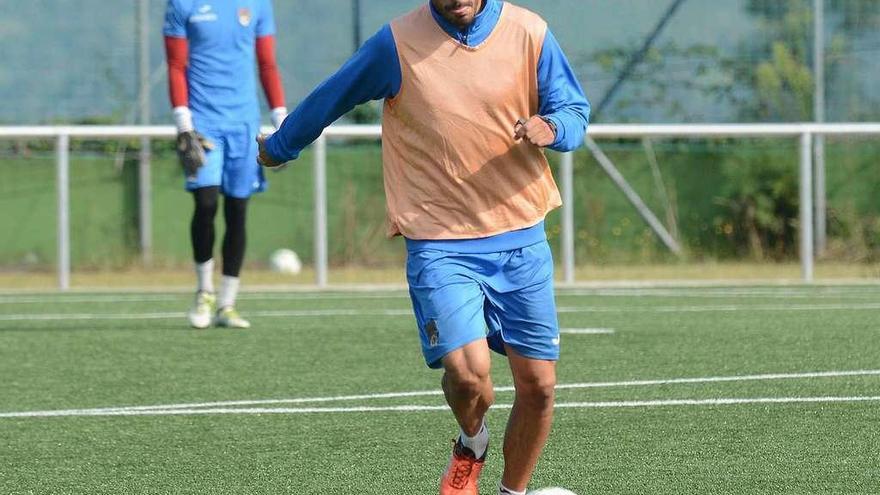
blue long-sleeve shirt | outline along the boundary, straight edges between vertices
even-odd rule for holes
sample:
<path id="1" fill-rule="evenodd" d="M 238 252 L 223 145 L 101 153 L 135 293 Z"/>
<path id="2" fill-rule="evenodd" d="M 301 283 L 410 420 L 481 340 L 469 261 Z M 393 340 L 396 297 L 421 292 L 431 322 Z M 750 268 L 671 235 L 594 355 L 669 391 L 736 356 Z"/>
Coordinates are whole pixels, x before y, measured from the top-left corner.
<path id="1" fill-rule="evenodd" d="M 392 98 L 401 90 L 402 74 L 396 46 L 390 25 L 386 24 L 372 37 L 335 73 L 303 100 L 282 125 L 265 143 L 270 155 L 280 162 L 296 159 L 302 150 L 320 136 L 324 128 L 358 105 L 373 100 Z M 537 72 L 539 100 L 539 114 L 553 121 L 557 129 L 556 140 L 548 147 L 558 151 L 570 151 L 582 145 L 589 118 L 590 106 L 570 65 L 556 39 L 548 28 L 538 63 Z M 494 29 L 500 17 L 503 4 L 501 0 L 487 0 L 484 7 L 469 27 L 461 29 L 447 21 L 431 6 L 434 19 L 449 35 L 467 46 L 477 46 L 486 40 Z"/>

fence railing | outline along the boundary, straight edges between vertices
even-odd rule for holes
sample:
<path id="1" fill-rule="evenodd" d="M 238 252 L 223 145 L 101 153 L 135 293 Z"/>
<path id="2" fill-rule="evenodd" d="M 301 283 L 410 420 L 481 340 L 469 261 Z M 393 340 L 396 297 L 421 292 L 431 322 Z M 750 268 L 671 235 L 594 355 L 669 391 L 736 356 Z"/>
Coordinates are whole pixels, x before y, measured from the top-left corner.
<path id="1" fill-rule="evenodd" d="M 880 123 L 844 123 L 826 124 L 797 123 L 793 124 L 770 124 L 594 125 L 590 127 L 588 139 L 593 140 L 605 138 L 669 138 L 700 137 L 705 138 L 760 137 L 799 138 L 799 202 L 799 240 L 802 277 L 805 282 L 813 281 L 814 255 L 813 206 L 813 140 L 815 136 L 868 135 L 880 135 Z M 57 193 L 57 273 L 59 290 L 67 290 L 70 286 L 70 251 L 69 158 L 70 138 L 149 138 L 172 139 L 177 134 L 172 126 L 11 126 L 0 128 L 0 139 L 17 138 L 51 138 L 56 140 Z M 320 287 L 328 286 L 326 147 L 328 139 L 353 138 L 377 139 L 381 137 L 381 126 L 338 125 L 329 127 L 315 143 L 314 164 L 314 220 L 315 284 Z M 562 243 L 561 260 L 564 283 L 575 283 L 573 191 L 573 159 L 571 153 L 564 153 L 562 157 L 558 180 L 563 198 L 561 236 Z M 151 205 L 147 195 L 142 195 L 140 217 L 150 218 Z M 617 183 L 628 196 L 635 192 L 627 190 L 625 183 Z M 149 185 L 140 184 L 141 190 L 149 190 Z M 263 132 L 273 132 L 270 127 Z M 141 178 L 150 176 L 141 173 Z"/>

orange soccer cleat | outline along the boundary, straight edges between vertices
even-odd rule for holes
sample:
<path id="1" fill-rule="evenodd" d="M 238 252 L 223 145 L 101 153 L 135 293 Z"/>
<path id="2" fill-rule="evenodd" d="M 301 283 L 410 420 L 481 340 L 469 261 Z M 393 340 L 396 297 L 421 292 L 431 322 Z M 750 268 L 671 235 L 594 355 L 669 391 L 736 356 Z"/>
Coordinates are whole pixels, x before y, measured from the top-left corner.
<path id="1" fill-rule="evenodd" d="M 478 480 L 485 461 L 485 454 L 478 460 L 472 450 L 462 445 L 460 439 L 455 444 L 447 469 L 441 478 L 439 495 L 479 495 Z"/>

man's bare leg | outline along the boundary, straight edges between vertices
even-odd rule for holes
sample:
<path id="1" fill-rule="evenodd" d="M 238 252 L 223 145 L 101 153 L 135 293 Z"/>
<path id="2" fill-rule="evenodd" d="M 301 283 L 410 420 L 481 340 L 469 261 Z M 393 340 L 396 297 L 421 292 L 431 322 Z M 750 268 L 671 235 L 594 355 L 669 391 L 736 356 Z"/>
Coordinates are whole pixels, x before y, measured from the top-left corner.
<path id="1" fill-rule="evenodd" d="M 486 411 L 494 401 L 494 392 L 490 376 L 491 361 L 489 348 L 485 339 L 481 339 L 471 343 L 444 356 L 442 361 L 445 371 L 442 380 L 442 386 L 446 400 L 453 412 L 463 432 L 469 436 L 474 436 L 480 431 Z"/>
<path id="2" fill-rule="evenodd" d="M 488 346 L 485 339 L 479 339 L 445 356 L 442 361 L 445 371 L 442 382 L 445 397 L 461 428 L 459 439 L 454 446 L 452 455 L 445 471 L 440 480 L 440 495 L 478 495 L 478 485 L 488 446 L 489 436 L 484 424 L 484 415 L 494 400 L 494 392 L 489 374 L 490 370 L 490 359 Z"/>
<path id="3" fill-rule="evenodd" d="M 503 448 L 505 463 L 502 479 L 503 486 L 509 489 L 521 492 L 526 490 L 539 457 L 550 431 L 552 422 L 556 380 L 555 361 L 528 359 L 518 354 L 510 346 L 506 346 L 507 352 L 516 390 L 516 394 L 506 431 Z"/>

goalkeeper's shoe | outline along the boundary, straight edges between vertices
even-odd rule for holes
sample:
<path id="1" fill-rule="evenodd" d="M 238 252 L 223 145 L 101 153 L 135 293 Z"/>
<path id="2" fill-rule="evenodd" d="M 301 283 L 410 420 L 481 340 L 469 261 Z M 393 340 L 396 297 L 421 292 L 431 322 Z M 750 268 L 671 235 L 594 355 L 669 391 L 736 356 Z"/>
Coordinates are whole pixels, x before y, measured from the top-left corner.
<path id="1" fill-rule="evenodd" d="M 204 291 L 200 291 L 196 293 L 194 304 L 188 313 L 189 322 L 193 328 L 203 329 L 209 327 L 211 323 L 216 299 L 213 293 Z"/>
<path id="2" fill-rule="evenodd" d="M 214 325 L 218 327 L 233 328 L 240 328 L 245 329 L 251 326 L 250 322 L 241 317 L 233 307 L 225 307 L 218 310 L 214 319 Z"/>
<path id="3" fill-rule="evenodd" d="M 472 450 L 463 446 L 460 439 L 454 445 L 453 452 L 448 465 L 440 481 L 440 495 L 479 495 L 478 480 L 485 462 L 486 456 L 485 452 L 481 458 L 477 458 Z"/>

